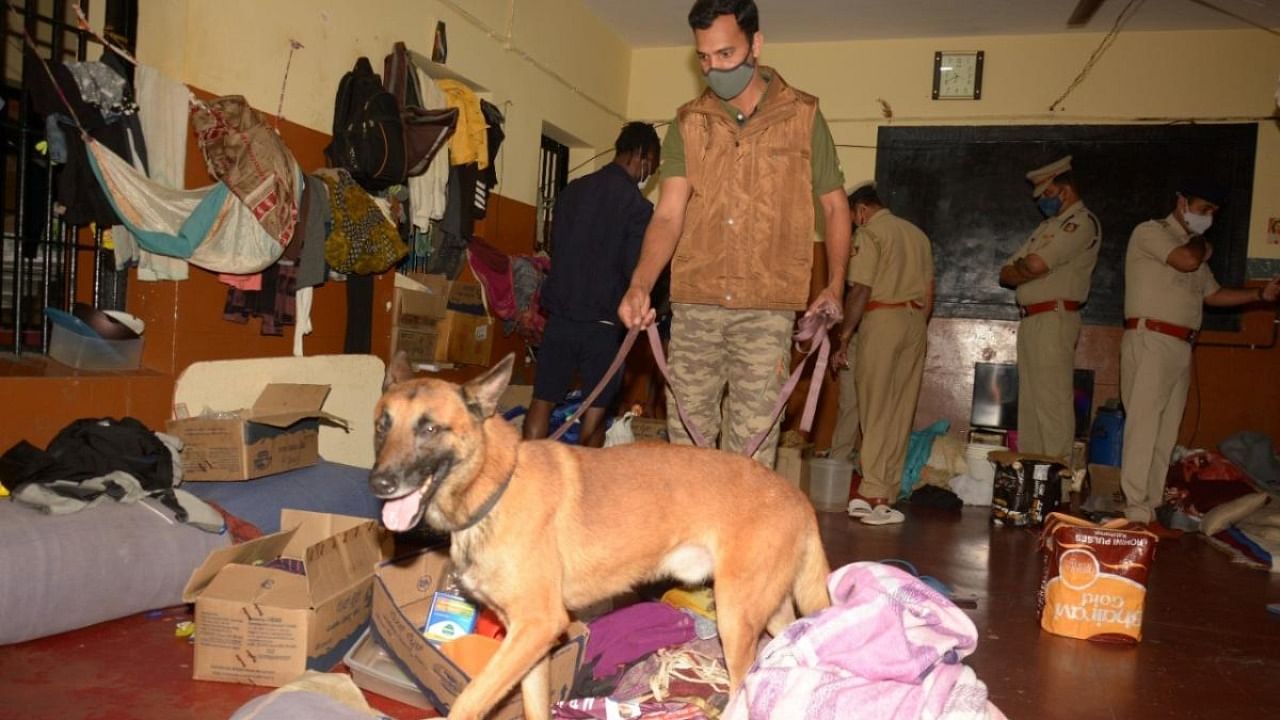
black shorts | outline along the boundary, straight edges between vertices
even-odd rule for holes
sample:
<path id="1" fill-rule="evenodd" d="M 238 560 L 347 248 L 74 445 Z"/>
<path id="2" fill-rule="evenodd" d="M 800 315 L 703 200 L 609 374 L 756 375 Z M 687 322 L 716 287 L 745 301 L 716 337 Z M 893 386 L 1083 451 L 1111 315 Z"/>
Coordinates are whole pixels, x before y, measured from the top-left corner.
<path id="1" fill-rule="evenodd" d="M 593 390 L 610 366 L 624 338 L 624 332 L 620 325 L 591 321 L 574 321 L 552 315 L 548 318 L 537 357 L 537 367 L 534 386 L 534 398 L 554 403 L 561 403 L 570 389 L 576 372 L 584 396 Z M 591 406 L 606 409 L 614 400 L 621 388 L 623 372 L 619 370 Z"/>

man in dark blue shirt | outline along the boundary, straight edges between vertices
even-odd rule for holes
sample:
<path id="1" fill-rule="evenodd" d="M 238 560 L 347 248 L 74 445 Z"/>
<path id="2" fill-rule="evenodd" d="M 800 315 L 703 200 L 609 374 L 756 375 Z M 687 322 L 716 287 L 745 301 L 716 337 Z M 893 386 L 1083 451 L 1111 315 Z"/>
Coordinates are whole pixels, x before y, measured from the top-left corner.
<path id="1" fill-rule="evenodd" d="M 524 439 L 538 439 L 548 436 L 550 415 L 556 404 L 564 399 L 576 372 L 584 394 L 597 386 L 621 345 L 623 330 L 617 321 L 617 307 L 629 285 L 653 208 L 640 189 L 658 165 L 661 145 L 656 132 L 650 124 L 635 122 L 625 125 L 615 143 L 615 158 L 611 164 L 566 186 L 557 198 L 551 233 L 551 270 L 541 294 L 541 304 L 549 316 L 539 351 L 534 388 L 534 398 L 524 424 Z M 618 373 L 583 416 L 579 443 L 597 448 L 604 444 L 604 416 L 620 389 L 622 373 Z"/>

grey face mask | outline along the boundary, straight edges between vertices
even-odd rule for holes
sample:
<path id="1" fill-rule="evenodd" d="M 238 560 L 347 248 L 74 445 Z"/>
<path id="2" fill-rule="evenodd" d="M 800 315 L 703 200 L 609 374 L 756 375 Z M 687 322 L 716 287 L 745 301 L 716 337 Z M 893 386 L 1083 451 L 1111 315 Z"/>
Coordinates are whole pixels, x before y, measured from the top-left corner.
<path id="1" fill-rule="evenodd" d="M 720 98 L 727 101 L 736 97 L 744 91 L 752 79 L 755 69 L 755 64 L 750 62 L 750 55 L 740 64 L 729 70 L 712 69 L 706 72 L 705 77 L 709 87 Z"/>

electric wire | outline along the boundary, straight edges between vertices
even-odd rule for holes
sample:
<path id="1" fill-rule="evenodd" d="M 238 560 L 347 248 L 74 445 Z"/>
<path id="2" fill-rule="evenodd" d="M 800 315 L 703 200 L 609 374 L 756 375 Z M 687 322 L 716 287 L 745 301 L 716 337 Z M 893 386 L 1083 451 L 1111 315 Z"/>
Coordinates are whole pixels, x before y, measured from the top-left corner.
<path id="1" fill-rule="evenodd" d="M 1123 26 L 1134 16 L 1145 2 L 1145 0 L 1129 0 L 1128 4 L 1121 10 L 1112 27 L 1104 37 L 1098 46 L 1093 52 L 1075 78 L 1055 101 L 1049 107 L 1049 111 L 1053 111 L 1080 85 L 1089 74 L 1097 63 L 1114 42 Z"/>
<path id="2" fill-rule="evenodd" d="M 1188 0 L 1193 3 L 1219 13 L 1276 36 L 1280 36 L 1280 31 L 1218 6 L 1211 3 L 1206 0 Z"/>

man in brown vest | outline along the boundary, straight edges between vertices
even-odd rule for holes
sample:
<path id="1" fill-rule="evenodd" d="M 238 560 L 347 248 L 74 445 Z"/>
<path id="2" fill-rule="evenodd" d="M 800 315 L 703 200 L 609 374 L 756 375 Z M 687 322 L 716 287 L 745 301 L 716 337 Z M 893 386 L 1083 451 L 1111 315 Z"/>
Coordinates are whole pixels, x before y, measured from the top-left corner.
<path id="1" fill-rule="evenodd" d="M 1070 155 L 1027 174 L 1027 178 L 1034 186 L 1033 195 L 1046 219 L 1000 270 L 1000 284 L 1016 289 L 1016 299 L 1022 319 L 1017 334 L 1018 398 L 1018 451 L 1070 459 L 1075 431 L 1073 384 L 1075 349 L 1081 326 L 1079 310 L 1088 297 L 1092 274 L 1101 245 L 1101 227 L 1096 217 L 1084 206 L 1071 171 Z"/>
<path id="2" fill-rule="evenodd" d="M 1166 477 L 1185 406 L 1189 386 L 1193 344 L 1201 324 L 1204 305 L 1227 307 L 1259 302 L 1275 302 L 1280 295 L 1280 278 L 1275 278 L 1264 287 L 1222 288 L 1207 265 L 1212 249 L 1202 234 L 1207 231 L 1219 207 L 1225 200 L 1226 192 L 1211 181 L 1194 180 L 1182 184 L 1173 212 L 1163 219 L 1146 221 L 1134 229 L 1127 247 L 1125 265 L 1125 328 L 1121 349 L 1121 394 L 1126 412 L 1122 461 L 1122 487 L 1126 501 L 1126 518 L 1146 526 L 1163 539 L 1181 534 L 1155 522 L 1154 509 L 1162 504 Z"/>
<path id="3" fill-rule="evenodd" d="M 814 97 L 790 87 L 775 70 L 758 64 L 763 41 L 754 0 L 697 0 L 689 14 L 698 57 L 709 88 L 679 109 L 663 143 L 660 199 L 645 237 L 641 258 L 617 313 L 627 327 L 645 326 L 653 321 L 649 292 L 664 267 L 671 261 L 672 326 L 669 352 L 672 386 L 668 390 L 668 430 L 672 441 L 689 443 L 689 436 L 676 413 L 672 395 L 679 398 L 692 424 L 727 451 L 740 452 L 755 433 L 770 430 L 754 457 L 771 468 L 774 463 L 779 425 L 768 416 L 789 371 L 792 329 L 796 311 L 840 313 L 851 228 L 841 172 L 831 136 Z M 809 302 L 816 203 L 823 210 L 828 275 L 825 287 Z"/>

